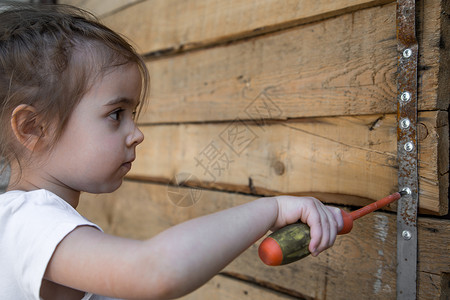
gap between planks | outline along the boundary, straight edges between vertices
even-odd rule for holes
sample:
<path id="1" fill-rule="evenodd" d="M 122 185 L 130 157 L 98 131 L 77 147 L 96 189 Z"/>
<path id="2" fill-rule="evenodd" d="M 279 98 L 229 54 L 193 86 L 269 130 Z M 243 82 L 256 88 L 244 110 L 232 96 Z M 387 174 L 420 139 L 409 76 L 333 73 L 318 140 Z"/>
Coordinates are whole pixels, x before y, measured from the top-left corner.
<path id="1" fill-rule="evenodd" d="M 218 275 L 242 282 L 275 292 L 281 294 L 291 297 L 294 299 L 307 300 L 311 300 L 314 298 L 309 297 L 298 292 L 266 281 L 262 281 L 250 276 L 234 272 L 228 271 L 221 271 Z"/>

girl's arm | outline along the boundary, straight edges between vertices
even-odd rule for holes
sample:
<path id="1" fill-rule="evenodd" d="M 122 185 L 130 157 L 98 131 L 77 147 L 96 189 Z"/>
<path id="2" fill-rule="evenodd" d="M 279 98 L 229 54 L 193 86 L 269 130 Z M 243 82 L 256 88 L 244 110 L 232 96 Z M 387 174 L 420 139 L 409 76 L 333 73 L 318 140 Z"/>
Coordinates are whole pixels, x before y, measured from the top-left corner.
<path id="1" fill-rule="evenodd" d="M 235 258 L 260 238 L 270 229 L 275 229 L 300 220 L 311 227 L 311 241 L 309 249 L 314 256 L 331 246 L 334 242 L 337 233 L 342 226 L 342 218 L 337 208 L 326 207 L 319 201 L 313 198 L 304 198 L 282 196 L 270 198 L 262 198 L 249 203 L 188 221 L 173 227 L 146 241 L 138 241 L 107 235 L 91 227 L 85 226 L 77 228 L 64 239 L 57 248 L 49 264 L 45 275 L 46 279 L 77 289 L 113 297 L 132 299 L 167 299 L 179 297 L 192 291 L 209 280 Z"/>

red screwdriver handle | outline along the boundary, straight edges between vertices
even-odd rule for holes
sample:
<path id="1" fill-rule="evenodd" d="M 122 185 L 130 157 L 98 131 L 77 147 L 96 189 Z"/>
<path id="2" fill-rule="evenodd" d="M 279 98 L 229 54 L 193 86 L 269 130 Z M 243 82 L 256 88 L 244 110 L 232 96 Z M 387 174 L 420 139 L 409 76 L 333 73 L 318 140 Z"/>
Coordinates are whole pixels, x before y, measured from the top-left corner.
<path id="1" fill-rule="evenodd" d="M 352 230 L 353 226 L 353 220 L 354 220 L 351 214 L 341 209 L 341 212 L 343 220 L 343 227 L 338 233 L 339 235 L 348 233 Z"/>

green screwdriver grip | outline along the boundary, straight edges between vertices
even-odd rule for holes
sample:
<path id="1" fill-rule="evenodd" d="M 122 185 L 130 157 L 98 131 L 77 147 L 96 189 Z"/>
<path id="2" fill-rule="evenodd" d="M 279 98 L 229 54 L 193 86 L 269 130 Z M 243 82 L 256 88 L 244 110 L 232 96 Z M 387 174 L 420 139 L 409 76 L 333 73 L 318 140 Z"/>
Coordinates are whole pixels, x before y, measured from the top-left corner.
<path id="1" fill-rule="evenodd" d="M 294 224 L 288 225 L 274 232 L 265 239 L 261 244 L 259 248 L 259 255 L 266 264 L 274 266 L 288 264 L 301 259 L 311 254 L 308 248 L 311 239 L 310 234 L 310 229 L 308 225 L 303 223 L 296 223 Z"/>

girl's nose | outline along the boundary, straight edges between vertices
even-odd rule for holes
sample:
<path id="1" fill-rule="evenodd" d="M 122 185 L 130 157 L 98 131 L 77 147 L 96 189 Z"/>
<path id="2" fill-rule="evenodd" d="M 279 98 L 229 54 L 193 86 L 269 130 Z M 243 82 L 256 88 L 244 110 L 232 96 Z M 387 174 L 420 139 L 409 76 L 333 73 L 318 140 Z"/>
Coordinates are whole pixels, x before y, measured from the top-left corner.
<path id="1" fill-rule="evenodd" d="M 128 147 L 130 147 L 134 145 L 136 146 L 140 144 L 144 139 L 144 135 L 140 129 L 135 124 L 134 129 L 127 137 L 127 138 L 126 142 Z"/>

